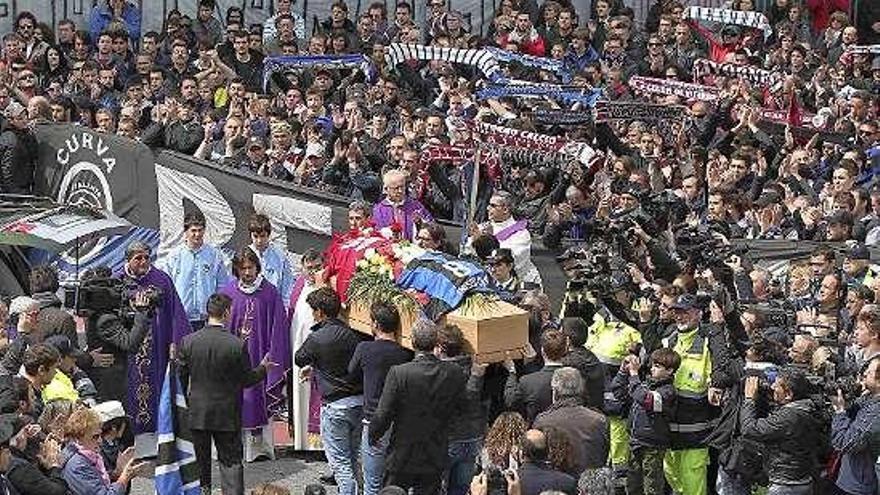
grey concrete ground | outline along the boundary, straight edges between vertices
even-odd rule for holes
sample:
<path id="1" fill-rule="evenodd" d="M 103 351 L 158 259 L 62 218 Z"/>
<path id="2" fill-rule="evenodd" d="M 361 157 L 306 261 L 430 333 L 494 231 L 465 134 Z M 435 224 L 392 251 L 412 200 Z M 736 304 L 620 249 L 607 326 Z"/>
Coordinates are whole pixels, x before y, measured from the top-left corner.
<path id="1" fill-rule="evenodd" d="M 301 495 L 306 485 L 319 482 L 318 477 L 328 469 L 327 464 L 321 456 L 310 454 L 286 452 L 281 454 L 275 461 L 261 461 L 245 465 L 245 485 L 249 489 L 260 483 L 272 482 L 290 489 L 292 495 Z M 152 480 L 138 479 L 133 482 L 131 495 L 151 495 L 155 492 Z M 219 485 L 219 473 L 215 462 L 213 474 L 214 486 L 213 494 L 220 494 Z M 328 495 L 336 495 L 336 486 L 325 485 Z"/>

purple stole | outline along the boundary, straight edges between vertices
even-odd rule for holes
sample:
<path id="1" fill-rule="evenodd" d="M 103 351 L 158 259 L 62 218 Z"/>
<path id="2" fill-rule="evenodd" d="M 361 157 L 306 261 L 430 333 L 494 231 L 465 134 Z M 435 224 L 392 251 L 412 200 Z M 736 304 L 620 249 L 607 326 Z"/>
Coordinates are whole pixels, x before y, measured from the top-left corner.
<path id="1" fill-rule="evenodd" d="M 308 433 L 318 435 L 320 434 L 320 418 L 321 396 L 317 386 L 317 381 L 314 375 L 310 378 L 309 411 L 307 430 Z M 288 306 L 288 323 L 287 327 L 290 328 L 297 302 L 305 286 L 306 276 L 300 276 L 295 280 Z M 292 418 L 292 408 L 290 412 Z"/>
<path id="2" fill-rule="evenodd" d="M 500 231 L 495 234 L 496 239 L 500 242 L 504 241 L 511 237 L 520 231 L 526 229 L 528 224 L 527 220 L 520 220 L 504 228 Z"/>
<path id="3" fill-rule="evenodd" d="M 143 277 L 135 278 L 122 274 L 133 281 L 140 290 L 153 285 L 162 291 L 161 302 L 151 322 L 151 327 L 147 332 L 143 342 L 137 351 L 129 356 L 127 373 L 128 381 L 128 395 L 126 403 L 126 411 L 132 422 L 132 430 L 135 435 L 156 432 L 156 416 L 158 412 L 158 401 L 172 344 L 178 345 L 185 335 L 192 331 L 186 313 L 170 278 L 166 273 L 152 266 Z"/>
<path id="4" fill-rule="evenodd" d="M 276 414 L 284 403 L 284 388 L 286 376 L 291 366 L 290 331 L 283 326 L 287 320 L 283 302 L 278 292 L 272 284 L 264 280 L 254 294 L 247 294 L 238 289 L 238 279 L 233 279 L 220 291 L 232 298 L 232 315 L 229 326 L 230 332 L 246 341 L 252 367 L 256 366 L 268 352 L 272 361 L 280 365 L 268 371 L 265 383 L 260 383 L 243 390 L 242 425 L 245 429 L 257 428 L 268 424 L 271 415 Z"/>

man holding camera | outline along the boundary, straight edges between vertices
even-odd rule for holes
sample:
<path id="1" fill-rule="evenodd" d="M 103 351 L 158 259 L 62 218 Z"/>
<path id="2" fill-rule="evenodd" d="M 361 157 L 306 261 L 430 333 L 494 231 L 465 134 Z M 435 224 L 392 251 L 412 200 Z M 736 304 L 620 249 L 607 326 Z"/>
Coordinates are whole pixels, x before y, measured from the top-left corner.
<path id="1" fill-rule="evenodd" d="M 114 358 L 108 367 L 92 367 L 89 371 L 90 376 L 96 387 L 100 401 L 116 400 L 122 402 L 126 400 L 128 385 L 127 373 L 128 367 L 128 355 L 137 353 L 144 341 L 146 334 L 150 328 L 150 317 L 146 293 L 138 292 L 130 304 L 135 313 L 130 320 L 121 314 L 123 307 L 118 311 L 91 311 L 87 313 L 86 326 L 87 345 L 89 349 L 100 349 Z M 90 285 L 105 280 L 101 275 L 110 275 L 109 269 L 103 270 L 99 268 L 84 273 L 81 290 L 89 290 Z"/>
<path id="2" fill-rule="evenodd" d="M 809 495 L 813 493 L 814 468 L 817 464 L 818 443 L 812 433 L 821 431 L 820 414 L 810 396 L 811 385 L 801 370 L 788 370 L 781 373 L 771 385 L 773 400 L 779 407 L 764 418 L 757 418 L 755 400 L 759 392 L 759 375 L 746 377 L 743 403 L 740 418 L 741 436 L 761 443 L 765 446 L 766 464 L 770 485 L 768 495 Z"/>
<path id="3" fill-rule="evenodd" d="M 876 461 L 880 455 L 880 356 L 874 356 L 865 366 L 862 376 L 862 382 L 865 392 L 851 406 L 847 407 L 841 389 L 831 402 L 835 413 L 832 420 L 832 446 L 842 453 L 839 472 L 835 485 L 836 493 L 844 495 L 865 495 L 876 494 L 878 489 L 878 479 Z"/>

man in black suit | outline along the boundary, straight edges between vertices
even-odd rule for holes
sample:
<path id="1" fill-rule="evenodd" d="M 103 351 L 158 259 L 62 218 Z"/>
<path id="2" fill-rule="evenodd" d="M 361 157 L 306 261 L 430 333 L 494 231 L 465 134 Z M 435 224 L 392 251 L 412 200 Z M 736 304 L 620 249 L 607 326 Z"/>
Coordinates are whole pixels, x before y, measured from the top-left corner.
<path id="1" fill-rule="evenodd" d="M 421 320 L 413 326 L 411 341 L 417 357 L 411 362 L 392 367 L 387 375 L 378 406 L 369 425 L 369 437 L 371 444 L 376 443 L 391 426 L 390 452 L 386 460 L 386 486 L 392 485 L 411 490 L 417 494 L 434 494 L 439 492 L 442 472 L 447 463 L 448 430 L 451 418 L 457 416 L 463 404 L 467 375 L 454 363 L 441 361 L 434 353 L 438 348 L 438 331 L 434 324 L 425 320 Z"/>
<path id="2" fill-rule="evenodd" d="M 216 446 L 220 469 L 222 493 L 226 495 L 244 494 L 244 482 L 242 460 L 241 398 L 242 390 L 265 379 L 268 367 L 275 366 L 266 356 L 256 368 L 251 368 L 246 343 L 226 330 L 231 310 L 231 299 L 225 294 L 214 294 L 208 299 L 207 308 L 208 322 L 202 329 L 185 337 L 181 343 L 178 354 L 179 370 L 182 381 L 187 390 L 189 424 L 197 459 L 201 473 L 201 488 L 210 492 L 211 482 L 211 445 L 212 439 Z"/>
<path id="3" fill-rule="evenodd" d="M 554 330 L 547 330 L 541 336 L 541 347 L 544 365 L 540 370 L 528 374 L 517 380 L 513 361 L 509 359 L 504 363 L 508 373 L 504 396 L 507 407 L 522 413 L 528 424 L 532 423 L 536 416 L 550 407 L 552 400 L 551 380 L 554 372 L 564 366 L 560 363 L 568 351 L 568 339 L 562 331 Z"/>

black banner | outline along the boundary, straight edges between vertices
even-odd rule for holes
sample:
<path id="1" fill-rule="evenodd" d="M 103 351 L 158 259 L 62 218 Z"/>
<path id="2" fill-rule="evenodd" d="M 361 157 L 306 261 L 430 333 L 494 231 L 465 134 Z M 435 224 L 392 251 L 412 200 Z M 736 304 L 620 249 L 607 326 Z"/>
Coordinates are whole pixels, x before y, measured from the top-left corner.
<path id="1" fill-rule="evenodd" d="M 81 203 L 108 209 L 148 231 L 154 231 L 160 257 L 183 240 L 183 215 L 197 208 L 206 216 L 206 241 L 230 251 L 250 242 L 247 225 L 250 215 L 257 211 L 268 215 L 272 221 L 274 241 L 287 247 L 293 253 L 301 253 L 310 247 L 323 248 L 333 231 L 344 230 L 347 225 L 347 202 L 345 198 L 294 187 L 281 182 L 243 173 L 209 162 L 165 150 L 155 152 L 140 143 L 115 136 L 104 135 L 81 127 L 48 125 L 37 128 L 40 151 L 36 192 L 56 199 L 60 202 Z M 95 257 L 108 261 L 101 253 L 106 244 L 90 246 L 80 254 L 82 266 L 89 266 Z M 118 267 L 120 253 L 109 264 Z M 151 235 L 141 232 L 133 235 L 149 239 Z"/>
<path id="2" fill-rule="evenodd" d="M 229 252 L 250 242 L 246 221 L 255 212 L 265 213 L 273 221 L 273 242 L 286 247 L 294 261 L 308 248 L 324 249 L 333 232 L 347 229 L 347 198 L 317 191 L 292 186 L 286 183 L 236 171 L 214 163 L 167 151 L 154 151 L 135 141 L 101 134 L 81 127 L 62 125 L 44 125 L 37 129 L 40 151 L 37 178 L 37 192 L 63 202 L 82 203 L 107 209 L 141 227 L 127 236 L 99 241 L 80 249 L 80 268 L 101 264 L 119 269 L 123 262 L 125 246 L 133 239 L 148 240 L 158 247 L 158 255 L 162 256 L 183 240 L 183 215 L 187 212 L 199 209 L 206 217 L 206 241 L 218 246 Z M 791 260 L 807 258 L 821 243 L 797 241 L 736 241 L 749 248 L 749 258 L 769 267 L 781 267 Z M 561 302 L 565 279 L 554 259 L 554 253 L 544 248 L 536 238 L 532 251 L 532 258 L 541 273 L 548 294 L 556 308 Z M 447 239 L 458 240 L 461 234 L 460 227 L 446 223 Z M 65 263 L 74 264 L 70 256 L 63 256 L 59 264 L 63 271 Z"/>

